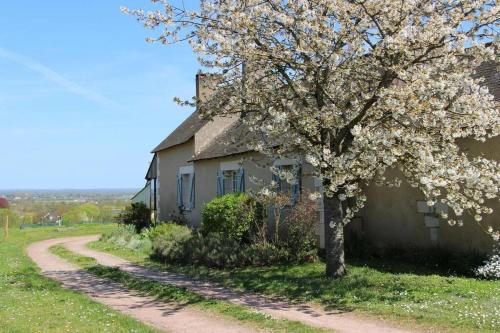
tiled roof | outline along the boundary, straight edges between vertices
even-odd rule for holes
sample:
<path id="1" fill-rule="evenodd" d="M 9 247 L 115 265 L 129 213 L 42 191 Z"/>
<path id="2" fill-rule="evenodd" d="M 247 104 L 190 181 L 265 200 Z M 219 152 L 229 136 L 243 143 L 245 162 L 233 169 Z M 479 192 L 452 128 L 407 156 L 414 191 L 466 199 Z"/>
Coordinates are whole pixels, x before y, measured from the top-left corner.
<path id="1" fill-rule="evenodd" d="M 252 151 L 247 145 L 255 139 L 257 134 L 250 132 L 246 126 L 240 121 L 237 122 L 217 137 L 201 152 L 192 159 L 194 161 L 214 158 L 233 155 L 242 153 Z"/>
<path id="2" fill-rule="evenodd" d="M 195 111 L 165 139 L 151 152 L 155 153 L 186 142 L 192 138 L 198 130 L 199 130 L 209 121 L 205 119 L 202 119 L 197 111 Z"/>

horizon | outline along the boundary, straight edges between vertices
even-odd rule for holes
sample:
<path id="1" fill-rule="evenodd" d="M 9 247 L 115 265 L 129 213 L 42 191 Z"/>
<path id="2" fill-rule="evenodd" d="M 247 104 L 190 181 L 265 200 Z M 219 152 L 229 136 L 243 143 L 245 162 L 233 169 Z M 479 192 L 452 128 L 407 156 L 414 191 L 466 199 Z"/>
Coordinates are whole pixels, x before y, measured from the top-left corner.
<path id="1" fill-rule="evenodd" d="M 68 193 L 77 194 L 127 194 L 133 195 L 140 191 L 143 188 L 91 188 L 83 189 L 71 188 L 66 189 L 0 189 L 0 197 L 5 196 L 10 196 L 16 194 L 70 194 Z"/>
<path id="2" fill-rule="evenodd" d="M 124 190 L 132 190 L 141 189 L 139 188 L 129 187 L 126 187 L 122 188 L 51 188 L 16 188 L 4 189 L 0 189 L 0 192 L 24 191 L 69 191 L 74 190 L 87 191 L 91 191 L 114 190 L 119 191 Z"/>

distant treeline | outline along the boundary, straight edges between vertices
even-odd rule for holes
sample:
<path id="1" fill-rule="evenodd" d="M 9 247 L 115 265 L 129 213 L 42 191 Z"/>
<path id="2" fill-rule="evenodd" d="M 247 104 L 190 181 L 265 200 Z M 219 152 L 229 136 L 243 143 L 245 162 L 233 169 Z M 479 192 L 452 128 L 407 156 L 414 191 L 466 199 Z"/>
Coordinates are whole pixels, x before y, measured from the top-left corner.
<path id="1" fill-rule="evenodd" d="M 84 222 L 90 223 L 107 222 L 114 221 L 115 217 L 131 202 L 122 198 L 118 199 L 107 198 L 102 201 L 72 202 L 66 199 L 59 201 L 49 201 L 23 198 L 22 200 L 17 200 L 11 201 L 11 209 L 0 212 L 0 223 L 3 223 L 5 216 L 9 215 L 9 226 L 14 227 L 24 224 L 72 224 Z"/>

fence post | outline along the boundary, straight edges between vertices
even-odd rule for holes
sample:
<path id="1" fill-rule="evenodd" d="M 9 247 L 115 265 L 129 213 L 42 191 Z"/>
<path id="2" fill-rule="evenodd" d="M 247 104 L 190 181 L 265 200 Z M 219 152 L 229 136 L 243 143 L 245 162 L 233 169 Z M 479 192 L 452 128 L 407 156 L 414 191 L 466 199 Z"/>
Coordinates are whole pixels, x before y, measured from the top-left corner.
<path id="1" fill-rule="evenodd" d="M 4 219 L 5 223 L 4 224 L 4 238 L 7 239 L 8 237 L 8 231 L 9 217 L 7 214 Z"/>

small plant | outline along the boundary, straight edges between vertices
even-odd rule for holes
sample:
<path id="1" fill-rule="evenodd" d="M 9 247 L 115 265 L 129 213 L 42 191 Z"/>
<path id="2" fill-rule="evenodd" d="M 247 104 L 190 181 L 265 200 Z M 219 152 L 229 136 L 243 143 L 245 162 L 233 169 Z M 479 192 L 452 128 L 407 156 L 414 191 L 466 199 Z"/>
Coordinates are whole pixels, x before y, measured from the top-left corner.
<path id="1" fill-rule="evenodd" d="M 135 234 L 136 236 L 135 228 L 133 225 L 123 225 L 110 231 L 103 234 L 101 240 L 109 243 L 128 242 Z"/>
<path id="2" fill-rule="evenodd" d="M 284 209 L 290 205 L 290 196 L 286 194 L 278 193 L 270 200 L 270 203 L 273 211 L 274 231 L 274 240 L 275 244 L 280 244 L 280 231 L 282 227 L 281 223 L 283 219 L 283 215 Z"/>
<path id="3" fill-rule="evenodd" d="M 192 239 L 187 249 L 189 257 L 189 264 L 201 265 L 209 267 L 224 268 L 232 268 L 245 266 L 245 262 L 243 254 L 243 249 L 246 245 L 231 239 L 228 239 L 223 235 L 219 233 L 210 233 L 205 235 L 201 233 L 196 233 Z"/>
<path id="4" fill-rule="evenodd" d="M 109 232 L 102 234 L 101 241 L 117 246 L 121 247 L 125 247 L 134 250 L 147 251 L 151 249 L 151 242 L 147 236 L 143 233 L 137 234 L 134 225 L 123 225 Z"/>
<path id="5" fill-rule="evenodd" d="M 283 220 L 280 232 L 280 244 L 288 249 L 292 255 L 294 261 L 301 262 L 311 262 L 316 260 L 319 247 L 318 237 L 316 233 L 319 217 L 318 219 L 317 204 L 313 201 L 306 198 L 309 196 L 304 196 L 303 200 L 297 203 L 293 208 L 289 215 Z"/>
<path id="6" fill-rule="evenodd" d="M 202 212 L 202 221 L 201 230 L 203 234 L 216 233 L 220 233 L 227 239 L 238 241 L 243 241 L 249 239 L 249 232 L 255 217 L 256 201 L 245 194 L 237 193 L 239 194 L 228 194 L 214 199 L 205 205 Z"/>
<path id="7" fill-rule="evenodd" d="M 176 227 L 180 226 L 179 225 L 171 221 L 167 221 L 169 222 L 162 222 L 158 223 L 155 227 L 148 229 L 148 235 L 151 240 L 153 240 L 159 236 L 162 235 L 168 234 L 180 229 Z"/>
<path id="8" fill-rule="evenodd" d="M 500 248 L 498 245 L 494 250 L 492 255 L 486 260 L 482 266 L 476 268 L 474 272 L 476 276 L 487 279 L 500 279 Z"/>
<path id="9" fill-rule="evenodd" d="M 287 248 L 278 246 L 274 244 L 270 243 L 257 243 L 246 247 L 243 252 L 241 256 L 245 259 L 243 262 L 248 265 L 255 266 L 266 266 L 288 262 L 291 255 Z"/>
<path id="10" fill-rule="evenodd" d="M 160 259 L 165 262 L 170 263 L 186 263 L 187 249 L 192 236 L 192 231 L 187 227 L 174 224 L 169 224 L 167 223 L 157 227 L 152 236 L 153 246 L 153 257 Z"/>
<path id="11" fill-rule="evenodd" d="M 186 217 L 183 213 L 182 209 L 179 209 L 179 211 L 174 211 L 170 214 L 169 219 L 169 223 L 174 223 L 179 225 L 183 225 L 187 226 L 189 223 Z"/>
<path id="12" fill-rule="evenodd" d="M 140 233 L 143 229 L 151 226 L 151 212 L 149 208 L 143 203 L 132 203 L 131 205 L 126 207 L 124 211 L 118 216 L 118 222 L 127 225 L 133 225 L 137 233 Z"/>

